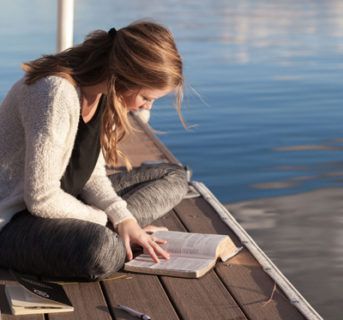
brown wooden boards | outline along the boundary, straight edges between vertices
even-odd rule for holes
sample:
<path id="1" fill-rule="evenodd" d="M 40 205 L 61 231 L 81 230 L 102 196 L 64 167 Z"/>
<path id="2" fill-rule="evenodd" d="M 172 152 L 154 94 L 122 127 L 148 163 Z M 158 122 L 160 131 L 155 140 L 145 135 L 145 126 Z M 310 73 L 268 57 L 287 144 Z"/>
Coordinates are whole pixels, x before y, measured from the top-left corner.
<path id="1" fill-rule="evenodd" d="M 123 141 L 119 145 L 119 149 L 127 155 L 130 161 L 133 166 L 139 166 L 143 161 L 152 160 L 167 160 L 167 159 L 163 151 L 156 146 L 156 142 L 149 137 L 146 132 L 147 129 L 143 127 L 141 128 L 137 123 L 138 120 L 130 117 L 132 125 L 137 129 L 131 136 L 125 137 Z M 120 165 L 124 165 L 123 161 L 120 161 Z"/>
<path id="2" fill-rule="evenodd" d="M 216 271 L 218 275 L 240 306 L 250 319 L 268 319 L 272 320 L 281 319 L 288 319 L 292 320 L 299 319 L 304 319 L 301 313 L 290 303 L 288 299 L 275 284 L 273 280 L 267 275 L 257 261 L 247 250 L 244 250 L 234 258 L 224 263 L 218 262 L 216 266 Z M 202 198 L 183 200 L 175 209 L 176 213 L 190 232 L 229 234 L 237 243 L 238 239 L 233 234 L 229 227 L 223 222 L 211 206 Z"/>
<path id="3" fill-rule="evenodd" d="M 78 283 L 67 283 L 63 284 L 64 289 L 70 300 L 74 308 L 74 312 L 55 314 L 52 313 L 47 316 L 49 320 L 65 320 L 69 319 L 72 320 L 81 319 L 79 320 L 88 319 L 101 319 L 108 320 L 112 319 L 102 292 L 101 287 L 99 282 L 80 282 Z"/>
<path id="4" fill-rule="evenodd" d="M 216 319 L 246 319 L 240 308 L 227 290 L 214 271 L 212 269 L 204 276 L 198 279 L 190 279 L 162 276 L 160 278 L 168 294 L 179 314 L 185 319 L 195 319 L 199 320 Z M 180 231 L 187 231 L 174 212 L 173 212 L 159 219 L 156 224 L 162 225 L 167 227 L 171 230 Z"/>
<path id="5" fill-rule="evenodd" d="M 116 319 L 130 319 L 126 313 L 116 308 L 117 304 L 125 305 L 148 315 L 153 319 L 157 319 L 176 320 L 180 319 L 174 308 L 159 279 L 157 276 L 122 272 L 128 276 L 125 278 L 112 281 L 102 281 L 102 287 L 109 306 Z"/>
<path id="6" fill-rule="evenodd" d="M 108 300 L 114 314 L 120 319 L 123 314 L 114 307 L 118 304 L 123 304 L 150 315 L 154 319 L 217 319 L 247 319 L 241 311 L 239 307 L 229 293 L 214 271 L 213 270 L 205 276 L 199 279 L 187 279 L 162 276 L 146 275 L 131 273 L 127 273 L 133 277 L 127 280 L 103 282 L 103 286 Z M 167 226 L 170 230 L 185 230 L 181 222 L 179 221 L 174 212 L 171 212 L 154 223 L 154 224 Z"/>
<path id="7" fill-rule="evenodd" d="M 172 163 L 179 163 L 178 159 L 174 156 L 170 150 L 166 148 L 164 144 L 159 140 L 149 127 L 142 122 L 138 117 L 134 117 L 134 121 L 133 123 L 138 126 L 143 131 L 142 134 L 139 136 L 143 136 L 143 133 L 144 132 L 145 137 L 150 141 L 157 150 L 159 150 L 165 159 Z"/>
<path id="8" fill-rule="evenodd" d="M 131 273 L 126 273 L 129 278 L 112 281 L 103 281 L 102 286 L 112 312 L 115 315 L 116 319 L 129 319 L 125 313 L 115 307 L 118 304 L 122 304 L 149 315 L 153 319 L 157 319 L 176 320 L 180 319 L 174 308 L 159 279 L 157 276 Z"/>
<path id="9" fill-rule="evenodd" d="M 122 311 L 116 309 L 117 304 L 121 304 L 147 314 L 153 319 L 158 319 L 175 320 L 179 319 L 157 276 L 138 274 L 130 274 L 131 279 L 124 279 L 112 281 L 105 281 L 102 283 L 104 291 L 107 297 L 109 305 L 114 315 L 120 319 L 122 316 L 126 316 Z M 121 319 L 126 319 L 125 317 Z"/>

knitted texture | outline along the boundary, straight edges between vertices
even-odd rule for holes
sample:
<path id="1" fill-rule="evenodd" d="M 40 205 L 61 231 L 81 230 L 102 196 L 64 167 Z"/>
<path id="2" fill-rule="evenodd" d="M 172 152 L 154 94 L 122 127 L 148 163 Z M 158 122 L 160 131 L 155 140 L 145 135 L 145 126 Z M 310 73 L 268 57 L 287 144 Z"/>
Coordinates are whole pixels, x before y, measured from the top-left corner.
<path id="1" fill-rule="evenodd" d="M 0 230 L 8 223 L 15 213 L 26 208 L 34 215 L 49 218 L 73 218 L 106 225 L 108 215 L 115 224 L 127 218 L 133 218 L 126 205 L 125 201 L 116 194 L 106 174 L 103 157 L 101 152 L 96 166 L 81 195 L 82 201 L 65 192 L 61 189 L 60 182 L 70 158 L 76 136 L 81 107 L 78 89 L 66 80 L 59 77 L 51 76 L 39 80 L 29 86 L 24 83 L 24 79 L 19 80 L 10 90 L 0 107 Z"/>

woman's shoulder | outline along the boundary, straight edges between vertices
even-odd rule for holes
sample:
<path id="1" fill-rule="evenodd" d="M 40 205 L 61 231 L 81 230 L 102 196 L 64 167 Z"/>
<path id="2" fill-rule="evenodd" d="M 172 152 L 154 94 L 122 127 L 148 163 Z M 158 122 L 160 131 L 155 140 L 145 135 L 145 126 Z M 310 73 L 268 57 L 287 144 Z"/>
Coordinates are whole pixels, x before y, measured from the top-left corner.
<path id="1" fill-rule="evenodd" d="M 24 87 L 23 94 L 25 99 L 25 97 L 30 101 L 36 101 L 36 103 L 48 106 L 58 105 L 60 109 L 66 108 L 71 113 L 73 109 L 75 113 L 79 111 L 80 105 L 80 98 L 78 90 L 71 82 L 66 79 L 62 77 L 56 76 L 47 76 L 38 80 L 31 84 L 27 84 L 23 81 L 22 83 Z"/>
<path id="2" fill-rule="evenodd" d="M 68 80 L 65 78 L 58 76 L 53 75 L 51 76 L 47 76 L 40 79 L 34 82 L 33 84 L 27 85 L 28 89 L 32 89 L 32 90 L 37 92 L 46 93 L 50 95 L 53 94 L 61 94 L 65 95 L 66 94 L 71 96 L 75 98 L 76 97 L 78 96 L 78 92 L 76 87 Z"/>
<path id="3" fill-rule="evenodd" d="M 24 77 L 18 80 L 12 87 L 1 104 L 1 109 L 5 112 L 17 112 L 24 121 L 28 121 L 33 117 L 40 115 L 39 117 L 48 121 L 54 121 L 50 119 L 68 118 L 69 123 L 76 127 L 79 120 L 81 106 L 80 105 L 80 97 L 77 88 L 67 80 L 61 77 L 55 76 L 47 76 L 40 79 L 31 84 L 27 84 Z"/>

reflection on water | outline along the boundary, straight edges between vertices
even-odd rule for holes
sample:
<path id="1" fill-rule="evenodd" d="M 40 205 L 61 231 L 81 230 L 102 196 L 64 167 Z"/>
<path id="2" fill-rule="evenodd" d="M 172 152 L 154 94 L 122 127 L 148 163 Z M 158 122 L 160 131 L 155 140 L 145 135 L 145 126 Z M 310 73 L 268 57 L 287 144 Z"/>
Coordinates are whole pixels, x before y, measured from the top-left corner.
<path id="1" fill-rule="evenodd" d="M 325 318 L 336 319 L 341 303 L 337 300 L 343 295 L 339 290 L 343 271 L 339 270 L 343 258 L 342 249 L 339 188 L 343 188 L 342 129 L 343 71 L 343 2 L 339 0 L 321 1 L 299 0 L 215 0 L 154 0 L 148 1 L 104 0 L 76 2 L 75 21 L 75 41 L 80 42 L 89 31 L 99 28 L 107 30 L 113 26 L 119 28 L 138 18 L 153 17 L 169 26 L 175 34 L 179 48 L 184 58 L 186 81 L 186 96 L 183 114 L 190 124 L 197 124 L 185 133 L 174 110 L 170 109 L 170 99 L 163 99 L 155 104 L 151 125 L 157 130 L 169 133 L 160 137 L 181 161 L 193 168 L 195 179 L 204 181 L 224 203 L 242 203 L 236 212 L 258 242 L 262 244 L 270 255 Z M 0 101 L 12 84 L 21 74 L 19 63 L 55 50 L 56 1 L 37 0 L 33 2 L 22 0 L 13 1 L 5 0 L 0 11 Z M 278 209 L 280 200 L 287 210 Z M 278 197 L 275 205 L 269 197 Z"/>
<path id="2" fill-rule="evenodd" d="M 326 319 L 341 319 L 343 315 L 342 302 L 343 272 L 343 189 L 323 189 L 291 196 L 270 198 L 227 205 L 229 210 L 254 239 L 258 239 L 259 245 L 292 282 L 295 286 L 305 297 L 310 298 L 311 302 Z"/>

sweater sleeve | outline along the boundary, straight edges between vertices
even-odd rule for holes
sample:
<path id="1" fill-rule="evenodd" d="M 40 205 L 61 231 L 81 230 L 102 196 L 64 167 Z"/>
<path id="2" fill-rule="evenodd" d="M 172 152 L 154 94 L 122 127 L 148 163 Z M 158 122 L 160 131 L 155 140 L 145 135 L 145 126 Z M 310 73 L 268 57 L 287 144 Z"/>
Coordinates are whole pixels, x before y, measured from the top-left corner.
<path id="1" fill-rule="evenodd" d="M 66 161 L 66 152 L 67 148 L 71 149 L 75 136 L 77 128 L 79 111 L 80 107 L 77 94 L 71 84 L 62 79 L 53 81 L 46 78 L 38 81 L 34 85 L 27 86 L 26 93 L 21 99 L 25 99 L 21 108 L 21 116 L 25 134 L 25 157 L 24 180 L 24 201 L 29 211 L 34 215 L 46 218 L 73 218 L 106 225 L 107 217 L 104 211 L 88 205 L 62 190 L 60 181 Z"/>
<path id="2" fill-rule="evenodd" d="M 88 180 L 81 193 L 82 198 L 87 202 L 105 211 L 109 217 L 115 227 L 121 222 L 126 219 L 130 218 L 135 219 L 131 212 L 127 208 L 127 202 L 117 195 L 112 185 L 112 183 L 106 174 L 105 165 L 105 161 L 102 152 L 100 151 L 99 157 L 95 168 L 89 180 Z"/>

